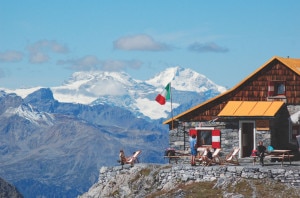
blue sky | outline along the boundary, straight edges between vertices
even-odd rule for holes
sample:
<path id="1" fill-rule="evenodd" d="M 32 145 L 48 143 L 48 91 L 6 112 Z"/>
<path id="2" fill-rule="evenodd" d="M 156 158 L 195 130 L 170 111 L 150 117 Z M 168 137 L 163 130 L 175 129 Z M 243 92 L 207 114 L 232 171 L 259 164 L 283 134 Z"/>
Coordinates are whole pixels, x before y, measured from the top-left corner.
<path id="1" fill-rule="evenodd" d="M 206 76 L 217 84 L 230 88 L 239 82 L 274 56 L 300 58 L 300 1 L 296 0 L 282 1 L 277 0 L 227 1 L 215 1 L 189 0 L 185 1 L 163 0 L 140 1 L 88 0 L 84 1 L 60 0 L 26 0 L 22 1 L 12 0 L 0 0 L 0 87 L 13 89 L 17 88 L 41 86 L 48 87 L 59 86 L 76 71 L 98 70 L 115 71 L 125 71 L 135 79 L 146 80 L 168 67 L 180 66 L 186 68 L 190 68 Z"/>

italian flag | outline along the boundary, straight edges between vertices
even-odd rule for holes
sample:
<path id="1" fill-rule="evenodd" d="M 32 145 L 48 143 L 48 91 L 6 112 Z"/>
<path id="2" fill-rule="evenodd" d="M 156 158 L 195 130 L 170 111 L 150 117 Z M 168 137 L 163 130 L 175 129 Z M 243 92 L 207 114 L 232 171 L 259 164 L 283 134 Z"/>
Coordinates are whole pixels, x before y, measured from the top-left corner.
<path id="1" fill-rule="evenodd" d="M 171 85 L 169 82 L 167 85 L 161 93 L 157 95 L 157 97 L 155 99 L 159 104 L 164 105 L 166 102 L 166 100 L 170 99 L 170 91 Z"/>

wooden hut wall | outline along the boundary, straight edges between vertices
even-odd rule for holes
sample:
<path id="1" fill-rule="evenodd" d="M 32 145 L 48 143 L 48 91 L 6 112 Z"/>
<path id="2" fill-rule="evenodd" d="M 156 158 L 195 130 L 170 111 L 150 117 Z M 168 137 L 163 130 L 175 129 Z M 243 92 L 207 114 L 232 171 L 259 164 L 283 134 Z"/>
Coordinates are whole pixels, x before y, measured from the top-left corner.
<path id="1" fill-rule="evenodd" d="M 230 100 L 239 101 L 266 101 L 268 97 L 268 81 L 281 81 L 285 82 L 285 95 L 287 100 L 287 104 L 293 104 L 295 105 L 300 104 L 300 76 L 290 69 L 282 64 L 282 62 L 274 61 L 260 71 L 249 79 L 243 84 L 238 89 L 235 93 Z"/>
<path id="2" fill-rule="evenodd" d="M 285 83 L 286 98 L 287 104 L 294 105 L 300 105 L 300 76 L 277 60 L 274 60 L 242 84 L 238 87 L 237 87 L 232 91 L 224 95 L 217 98 L 209 103 L 198 108 L 182 116 L 181 116 L 180 120 L 185 121 L 207 121 L 216 118 L 219 113 L 229 101 L 267 101 L 268 97 L 268 85 L 269 81 L 284 81 Z"/>
<path id="3" fill-rule="evenodd" d="M 225 106 L 230 97 L 230 95 L 225 95 L 221 97 L 197 109 L 196 109 L 189 113 L 181 117 L 180 120 L 185 121 L 208 121 L 216 118 L 219 113 Z"/>

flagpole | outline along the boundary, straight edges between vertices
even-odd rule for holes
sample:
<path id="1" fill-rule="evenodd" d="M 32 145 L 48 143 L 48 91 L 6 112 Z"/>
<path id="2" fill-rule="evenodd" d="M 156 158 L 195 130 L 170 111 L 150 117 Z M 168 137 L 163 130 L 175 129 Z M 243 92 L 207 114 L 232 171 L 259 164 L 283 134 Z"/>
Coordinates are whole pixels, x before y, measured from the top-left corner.
<path id="1" fill-rule="evenodd" d="M 171 81 L 170 83 L 170 94 L 171 106 L 171 110 L 172 124 L 172 131 L 174 129 L 174 125 L 173 116 L 172 101 L 172 90 Z"/>

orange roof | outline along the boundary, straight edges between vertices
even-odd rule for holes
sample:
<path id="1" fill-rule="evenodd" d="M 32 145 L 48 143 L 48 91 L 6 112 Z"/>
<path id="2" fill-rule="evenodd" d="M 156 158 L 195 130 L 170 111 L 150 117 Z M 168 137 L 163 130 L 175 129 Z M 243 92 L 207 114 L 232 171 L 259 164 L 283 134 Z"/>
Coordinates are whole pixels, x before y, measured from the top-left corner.
<path id="1" fill-rule="evenodd" d="M 229 117 L 234 116 L 240 116 L 251 117 L 255 116 L 260 117 L 260 116 L 271 117 L 275 116 L 275 115 L 284 103 L 283 101 L 229 101 L 226 105 L 218 115 L 219 116 Z"/>
<path id="2" fill-rule="evenodd" d="M 263 65 L 256 70 L 252 73 L 246 78 L 232 88 L 221 94 L 202 103 L 193 107 L 186 111 L 181 113 L 178 115 L 173 117 L 173 118 L 167 120 L 162 124 L 167 124 L 176 119 L 180 119 L 180 117 L 185 115 L 195 110 L 196 109 L 200 108 L 213 101 L 217 99 L 230 93 L 236 89 L 244 83 L 249 79 L 256 74 L 270 63 L 275 60 L 277 60 L 284 64 L 285 65 L 299 75 L 300 75 L 300 59 L 290 58 L 285 58 L 277 56 L 275 56 L 273 57 Z"/>
<path id="3" fill-rule="evenodd" d="M 288 58 L 276 57 L 276 58 L 288 67 L 299 75 L 300 75 L 300 59 Z"/>

